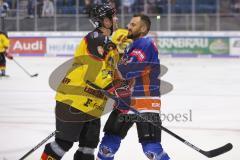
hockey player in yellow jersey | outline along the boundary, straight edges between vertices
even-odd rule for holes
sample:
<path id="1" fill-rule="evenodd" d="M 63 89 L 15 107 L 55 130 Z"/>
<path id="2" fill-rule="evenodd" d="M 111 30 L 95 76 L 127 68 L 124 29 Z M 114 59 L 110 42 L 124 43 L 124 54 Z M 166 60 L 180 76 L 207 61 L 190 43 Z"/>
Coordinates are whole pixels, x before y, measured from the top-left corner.
<path id="1" fill-rule="evenodd" d="M 13 59 L 12 55 L 7 52 L 8 47 L 9 49 L 10 42 L 8 37 L 6 33 L 0 31 L 0 68 L 1 74 L 0 72 L 0 77 L 4 77 L 8 75 L 5 74 L 6 65 L 6 61 L 5 56 L 9 59 Z"/>
<path id="2" fill-rule="evenodd" d="M 56 116 L 56 128 L 57 132 L 54 141 L 46 145 L 40 160 L 60 160 L 64 155 L 73 145 L 74 142 L 79 142 L 79 147 L 74 156 L 73 160 L 94 160 L 94 150 L 97 146 L 99 141 L 100 125 L 100 117 L 102 114 L 107 98 L 99 91 L 92 88 L 86 83 L 89 81 L 103 88 L 107 87 L 112 81 L 115 64 L 118 60 L 118 54 L 115 45 L 110 41 L 109 37 L 113 31 L 115 9 L 108 4 L 104 4 L 100 5 L 97 5 L 91 10 L 90 15 L 92 23 L 95 25 L 96 29 L 85 36 L 75 51 L 73 64 L 57 89 L 55 114 Z"/>
<path id="3" fill-rule="evenodd" d="M 114 43 L 100 33 L 98 29 L 92 32 L 91 32 L 82 40 L 75 53 L 74 58 L 73 68 L 69 71 L 67 75 L 62 82 L 62 83 L 58 88 L 58 92 L 56 96 L 56 100 L 67 104 L 92 116 L 88 118 L 92 119 L 101 117 L 106 102 L 106 98 L 98 91 L 94 89 L 87 85 L 87 81 L 91 82 L 102 88 L 106 88 L 112 82 L 114 77 L 113 73 L 115 68 L 116 63 L 118 60 L 118 54 Z"/>

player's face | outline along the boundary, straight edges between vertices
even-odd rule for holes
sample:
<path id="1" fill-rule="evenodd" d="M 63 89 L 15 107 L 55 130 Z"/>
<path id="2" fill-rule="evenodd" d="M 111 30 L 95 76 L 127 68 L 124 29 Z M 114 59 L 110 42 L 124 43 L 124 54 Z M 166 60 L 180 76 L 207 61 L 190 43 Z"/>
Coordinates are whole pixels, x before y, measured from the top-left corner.
<path id="1" fill-rule="evenodd" d="M 130 39 L 136 39 L 140 37 L 142 33 L 142 27 L 141 18 L 139 17 L 133 17 L 128 25 L 128 36 L 126 36 Z"/>
<path id="2" fill-rule="evenodd" d="M 113 20 L 107 17 L 106 16 L 103 20 L 103 24 L 105 28 L 110 29 L 111 28 L 113 24 Z"/>

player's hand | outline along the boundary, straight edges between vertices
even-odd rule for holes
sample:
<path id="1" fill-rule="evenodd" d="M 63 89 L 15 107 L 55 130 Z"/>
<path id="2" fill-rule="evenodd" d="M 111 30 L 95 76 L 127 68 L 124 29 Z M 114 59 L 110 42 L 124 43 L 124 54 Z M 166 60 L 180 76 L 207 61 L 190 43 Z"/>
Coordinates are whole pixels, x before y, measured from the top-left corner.
<path id="1" fill-rule="evenodd" d="M 123 54 L 127 46 L 131 43 L 132 43 L 132 40 L 127 38 L 128 34 L 128 30 L 126 29 L 119 29 L 117 30 L 113 33 L 112 38 L 113 43 L 115 43 L 117 47 L 118 52 L 121 54 Z"/>
<path id="2" fill-rule="evenodd" d="M 12 60 L 13 59 L 13 55 L 7 52 L 6 51 L 5 55 L 8 59 Z"/>
<path id="3" fill-rule="evenodd" d="M 109 93 L 117 97 L 117 102 L 115 102 L 114 108 L 115 108 L 121 112 L 122 113 L 128 113 L 130 105 L 131 105 L 131 92 L 129 84 L 130 83 L 126 80 L 117 79 L 112 82 L 111 87 L 106 88 Z"/>
<path id="4" fill-rule="evenodd" d="M 119 79 L 115 80 L 109 85 L 104 89 L 106 90 L 113 95 L 114 95 L 118 98 L 120 98 L 131 97 L 131 93 L 129 84 L 127 80 L 124 80 Z"/>

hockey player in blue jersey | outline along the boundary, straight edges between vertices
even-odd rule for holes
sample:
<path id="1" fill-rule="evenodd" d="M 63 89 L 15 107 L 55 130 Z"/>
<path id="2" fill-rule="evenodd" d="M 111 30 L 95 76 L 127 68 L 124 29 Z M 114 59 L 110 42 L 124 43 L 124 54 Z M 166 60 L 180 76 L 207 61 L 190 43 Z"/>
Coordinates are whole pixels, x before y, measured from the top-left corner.
<path id="1" fill-rule="evenodd" d="M 135 122 L 136 122 L 139 141 L 141 143 L 144 154 L 151 160 L 170 160 L 169 156 L 164 151 L 161 144 L 161 120 L 159 114 L 161 105 L 160 96 L 160 81 L 158 77 L 160 73 L 160 61 L 158 57 L 158 50 L 151 38 L 146 36 L 150 30 L 151 22 L 148 16 L 140 14 L 136 16 L 135 14 L 128 25 L 128 38 L 133 39 L 133 43 L 127 48 L 118 66 L 119 74 L 121 77 L 131 83 L 131 95 L 128 100 L 124 97 L 124 101 L 120 101 L 120 103 L 115 110 L 112 111 L 105 125 L 104 130 L 105 133 L 100 144 L 98 154 L 98 160 L 113 160 L 115 154 L 119 148 L 122 139 L 126 136 L 128 131 Z M 143 119 L 139 119 L 138 115 L 132 114 L 127 105 L 133 107 L 139 111 L 142 117 L 150 121 L 144 121 Z"/>

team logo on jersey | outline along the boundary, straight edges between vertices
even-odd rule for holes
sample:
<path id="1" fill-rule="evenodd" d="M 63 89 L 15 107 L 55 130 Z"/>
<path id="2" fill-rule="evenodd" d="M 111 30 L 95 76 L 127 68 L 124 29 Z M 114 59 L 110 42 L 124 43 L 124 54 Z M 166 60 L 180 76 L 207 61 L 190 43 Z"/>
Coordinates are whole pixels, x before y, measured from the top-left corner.
<path id="1" fill-rule="evenodd" d="M 147 157 L 151 160 L 155 160 L 157 156 L 156 157 L 156 153 L 151 152 L 147 152 L 145 153 Z"/>
<path id="2" fill-rule="evenodd" d="M 94 32 L 93 34 L 93 38 L 97 38 L 99 35 L 99 33 L 98 32 Z"/>
<path id="3" fill-rule="evenodd" d="M 102 94 L 103 93 L 97 90 L 91 89 L 93 88 L 86 87 L 85 86 L 84 91 L 97 97 L 103 99 L 104 97 L 104 95 Z"/>
<path id="4" fill-rule="evenodd" d="M 160 103 L 152 103 L 152 107 L 153 107 L 156 108 L 154 107 L 159 108 L 161 106 Z"/>
<path id="5" fill-rule="evenodd" d="M 70 81 L 71 83 L 71 79 L 65 77 L 62 81 L 63 84 L 69 84 Z"/>
<path id="6" fill-rule="evenodd" d="M 143 62 L 146 58 L 146 56 L 144 52 L 142 50 L 138 49 L 134 49 L 130 54 L 130 56 L 136 57 L 139 62 Z"/>
<path id="7" fill-rule="evenodd" d="M 107 157 L 113 157 L 113 155 L 114 155 L 112 150 L 110 150 L 112 149 L 106 146 L 102 146 L 100 149 L 100 154 L 101 154 Z"/>

